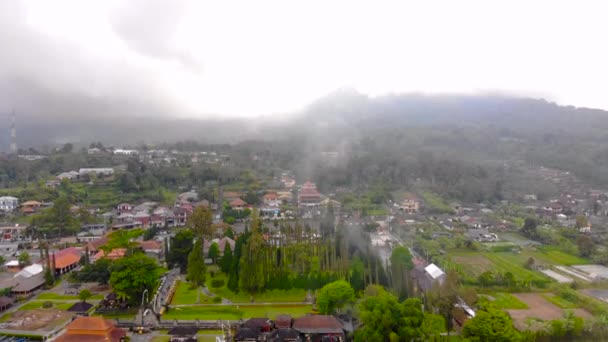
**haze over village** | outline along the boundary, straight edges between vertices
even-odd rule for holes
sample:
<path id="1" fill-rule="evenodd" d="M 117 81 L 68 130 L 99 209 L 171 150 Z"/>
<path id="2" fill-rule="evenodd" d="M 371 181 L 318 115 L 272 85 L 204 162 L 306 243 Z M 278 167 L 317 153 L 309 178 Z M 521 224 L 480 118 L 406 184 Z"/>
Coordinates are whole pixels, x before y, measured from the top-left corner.
<path id="1" fill-rule="evenodd" d="M 608 49 L 599 43 L 608 29 L 603 2 L 534 1 L 332 2 L 287 3 L 278 1 L 228 2 L 149 0 L 143 1 L 9 0 L 0 2 L 0 234 L 0 341 L 241 341 L 246 342 L 515 341 L 601 341 L 608 338 L 608 110 L 602 81 L 608 77 Z"/>

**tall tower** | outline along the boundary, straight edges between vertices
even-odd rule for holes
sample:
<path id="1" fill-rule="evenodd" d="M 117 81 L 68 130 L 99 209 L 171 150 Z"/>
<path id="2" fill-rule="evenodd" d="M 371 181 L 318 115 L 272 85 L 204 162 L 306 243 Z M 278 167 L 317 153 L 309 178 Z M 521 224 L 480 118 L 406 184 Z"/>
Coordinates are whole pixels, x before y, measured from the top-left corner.
<path id="1" fill-rule="evenodd" d="M 11 135 L 10 152 L 13 154 L 17 154 L 18 150 L 17 149 L 16 135 L 15 118 L 15 113 L 13 109 L 12 121 L 11 128 Z"/>

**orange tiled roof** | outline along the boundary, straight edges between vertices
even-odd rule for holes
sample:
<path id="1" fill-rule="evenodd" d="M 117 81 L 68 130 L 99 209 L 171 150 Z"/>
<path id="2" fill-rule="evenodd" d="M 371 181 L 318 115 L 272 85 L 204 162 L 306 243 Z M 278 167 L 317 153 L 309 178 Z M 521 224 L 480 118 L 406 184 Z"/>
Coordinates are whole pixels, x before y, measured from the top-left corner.
<path id="1" fill-rule="evenodd" d="M 154 240 L 150 240 L 146 241 L 141 241 L 140 244 L 141 248 L 145 250 L 154 250 L 161 249 L 161 246 L 159 242 Z"/>
<path id="2" fill-rule="evenodd" d="M 68 253 L 55 258 L 55 268 L 58 269 L 65 268 L 75 264 L 79 262 L 80 260 L 80 256 L 70 253 Z"/>
<path id="3" fill-rule="evenodd" d="M 102 250 L 98 252 L 95 256 L 95 260 L 105 257 L 109 259 L 114 260 L 124 257 L 126 253 L 126 249 L 124 248 L 116 248 L 118 249 L 113 249 L 113 250 L 106 254 L 106 252 Z"/>
<path id="4" fill-rule="evenodd" d="M 66 332 L 55 340 L 61 342 L 85 342 L 83 341 L 90 342 L 105 341 L 118 342 L 120 338 L 126 336 L 126 330 L 116 328 L 113 323 L 100 317 L 86 317 L 82 316 L 77 318 L 66 327 Z"/>

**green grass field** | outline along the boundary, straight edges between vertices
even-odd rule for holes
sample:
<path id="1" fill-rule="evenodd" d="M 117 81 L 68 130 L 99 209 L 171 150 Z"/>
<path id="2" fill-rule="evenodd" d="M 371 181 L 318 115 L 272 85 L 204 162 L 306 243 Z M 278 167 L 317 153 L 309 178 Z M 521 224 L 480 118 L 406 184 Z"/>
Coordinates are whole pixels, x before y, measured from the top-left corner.
<path id="1" fill-rule="evenodd" d="M 79 300 L 79 297 L 76 295 L 61 295 L 54 293 L 42 293 L 35 299 L 42 300 Z M 101 300 L 104 298 L 102 294 L 97 294 L 92 296 L 89 300 Z"/>
<path id="2" fill-rule="evenodd" d="M 300 317 L 312 312 L 312 305 L 231 305 L 221 306 L 194 306 L 173 308 L 167 313 L 163 315 L 163 319 L 176 319 L 193 320 L 197 319 L 204 320 L 216 320 L 220 319 L 227 320 L 238 320 L 242 318 L 263 317 L 275 318 L 277 315 L 286 314 L 296 317 Z"/>
<path id="3" fill-rule="evenodd" d="M 497 293 L 492 295 L 495 299 L 493 302 L 498 308 L 503 309 L 527 309 L 528 305 L 512 295 L 507 293 Z"/>
<path id="4" fill-rule="evenodd" d="M 26 310 L 30 310 L 42 308 L 42 306 L 45 301 L 39 301 L 35 300 L 27 303 L 20 307 L 19 310 L 23 311 Z M 52 308 L 58 309 L 60 310 L 64 310 L 64 311 L 71 307 L 74 303 L 57 302 L 53 302 L 53 304 Z"/>

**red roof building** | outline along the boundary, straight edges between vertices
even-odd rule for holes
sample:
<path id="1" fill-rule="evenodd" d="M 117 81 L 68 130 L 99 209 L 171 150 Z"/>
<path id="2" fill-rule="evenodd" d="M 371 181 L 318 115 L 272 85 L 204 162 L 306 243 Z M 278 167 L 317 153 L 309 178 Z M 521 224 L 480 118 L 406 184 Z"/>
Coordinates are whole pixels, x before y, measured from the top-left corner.
<path id="1" fill-rule="evenodd" d="M 246 202 L 239 198 L 236 198 L 230 202 L 230 207 L 234 210 L 242 210 L 246 208 L 247 204 Z"/>
<path id="2" fill-rule="evenodd" d="M 321 194 L 317 190 L 315 184 L 311 182 L 305 182 L 302 186 L 299 192 L 298 197 L 298 201 L 300 206 L 316 206 L 320 204 L 321 200 Z"/>
<path id="3" fill-rule="evenodd" d="M 54 341 L 61 342 L 118 342 L 126 337 L 126 330 L 118 328 L 110 321 L 99 317 L 89 317 L 79 316 L 66 327 L 66 332 Z"/>

